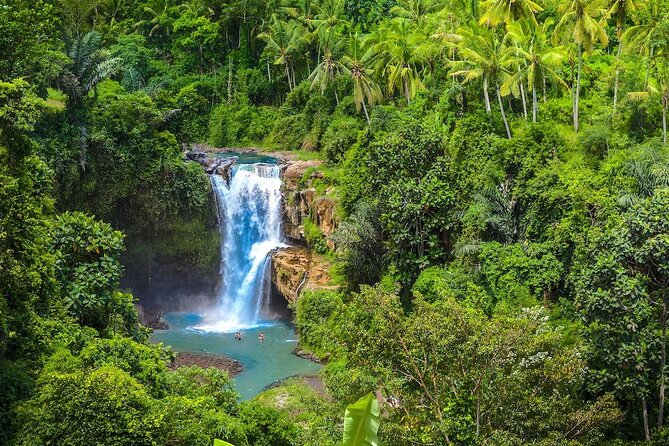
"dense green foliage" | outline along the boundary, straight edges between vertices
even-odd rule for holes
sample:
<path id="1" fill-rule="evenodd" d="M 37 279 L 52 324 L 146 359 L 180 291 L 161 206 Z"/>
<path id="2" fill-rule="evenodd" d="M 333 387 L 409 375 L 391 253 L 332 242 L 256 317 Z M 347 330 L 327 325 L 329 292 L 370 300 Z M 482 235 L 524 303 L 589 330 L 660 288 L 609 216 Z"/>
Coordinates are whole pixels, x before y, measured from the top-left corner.
<path id="1" fill-rule="evenodd" d="M 335 444 L 341 437 L 343 407 L 374 391 L 380 398 L 380 444 L 595 445 L 599 444 L 666 443 L 667 318 L 669 314 L 669 154 L 666 123 L 669 106 L 669 5 L 666 0 L 482 0 L 320 0 L 316 1 L 124 0 L 0 0 L 0 442 L 10 444 L 211 444 L 214 436 L 238 445 Z M 147 331 L 138 324 L 132 296 L 119 290 L 124 230 L 131 257 L 211 266 L 217 249 L 208 231 L 213 215 L 207 179 L 198 166 L 183 162 L 183 149 L 193 142 L 299 150 L 323 161 L 312 189 L 337 202 L 338 229 L 324 235 L 313 217 L 305 223 L 306 242 L 333 261 L 342 289 L 303 292 L 295 306 L 301 345 L 329 362 L 322 374 L 329 400 L 306 390 L 303 383 L 289 382 L 249 403 L 239 404 L 227 374 L 196 369 L 168 370 L 169 352 L 146 344 Z"/>

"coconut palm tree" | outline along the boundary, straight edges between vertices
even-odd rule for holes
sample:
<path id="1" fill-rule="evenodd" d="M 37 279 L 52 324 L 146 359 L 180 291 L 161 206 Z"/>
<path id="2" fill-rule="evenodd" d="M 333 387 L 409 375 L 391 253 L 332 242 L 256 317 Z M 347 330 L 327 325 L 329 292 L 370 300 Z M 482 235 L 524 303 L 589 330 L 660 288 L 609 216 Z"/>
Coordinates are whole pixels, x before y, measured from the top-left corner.
<path id="1" fill-rule="evenodd" d="M 266 43 L 264 54 L 268 57 L 272 58 L 275 64 L 284 66 L 290 92 L 295 86 L 294 63 L 307 39 L 306 32 L 298 23 L 293 21 L 287 22 L 279 19 L 274 14 L 267 31 L 259 34 L 258 38 Z"/>
<path id="2" fill-rule="evenodd" d="M 489 26 L 495 26 L 502 23 L 510 23 L 521 19 L 528 18 L 536 23 L 535 14 L 544 9 L 537 3 L 530 0 L 487 0 L 480 4 L 484 12 L 480 18 L 479 23 Z"/>
<path id="3" fill-rule="evenodd" d="M 446 5 L 442 2 L 438 0 L 399 0 L 396 5 L 391 8 L 390 12 L 395 16 L 408 19 L 417 24 L 422 24 L 428 15 L 431 14 L 436 13 L 445 8 Z"/>
<path id="4" fill-rule="evenodd" d="M 135 26 L 139 28 L 142 27 L 150 27 L 147 37 L 161 36 L 165 38 L 169 37 L 173 20 L 170 14 L 170 9 L 174 6 L 172 0 L 153 0 L 143 8 L 144 14 L 149 18 L 138 21 Z"/>
<path id="5" fill-rule="evenodd" d="M 376 68 L 386 80 L 386 87 L 389 94 L 399 91 L 409 105 L 417 92 L 424 87 L 420 76 L 428 61 L 426 55 L 429 47 L 426 36 L 416 28 L 412 24 L 408 19 L 397 18 L 391 21 L 387 31 L 381 31 L 371 37 L 371 42 L 374 42 L 374 49 L 378 55 Z"/>
<path id="6" fill-rule="evenodd" d="M 601 0 L 571 0 L 564 3 L 560 9 L 563 14 L 555 30 L 556 41 L 562 34 L 568 40 L 573 40 L 577 46 L 578 56 L 576 88 L 572 87 L 573 95 L 573 120 L 575 132 L 579 132 L 579 106 L 583 52 L 590 54 L 598 41 L 604 46 L 608 46 L 608 38 L 602 18 L 606 16 L 607 10 Z M 561 32 L 570 28 L 570 34 Z"/>
<path id="7" fill-rule="evenodd" d="M 624 41 L 622 37 L 627 20 L 629 15 L 638 11 L 646 6 L 646 0 L 613 0 L 608 14 L 615 16 L 616 26 L 616 33 L 618 40 L 618 46 L 616 58 L 616 65 L 614 85 L 613 112 L 613 116 L 615 116 L 617 107 L 619 86 L 620 64 L 620 60 L 623 49 L 623 45 Z"/>
<path id="8" fill-rule="evenodd" d="M 446 10 L 450 12 L 454 12 L 464 21 L 477 21 L 480 17 L 480 0 L 448 0 L 446 3 Z"/>
<path id="9" fill-rule="evenodd" d="M 316 5 L 316 12 L 314 19 L 310 20 L 311 26 L 315 29 L 315 33 L 321 38 L 326 39 L 326 35 L 330 35 L 334 32 L 336 28 L 344 23 L 343 15 L 344 7 L 344 0 L 324 0 L 318 5 Z"/>
<path id="10" fill-rule="evenodd" d="M 337 76 L 341 74 L 344 67 L 340 61 L 343 44 L 342 40 L 330 37 L 323 43 L 323 56 L 320 62 L 314 69 L 309 78 L 312 82 L 312 87 L 320 86 L 321 92 L 325 92 L 328 86 L 332 84 Z M 337 92 L 335 87 L 334 92 L 336 103 L 339 104 L 339 100 Z"/>
<path id="11" fill-rule="evenodd" d="M 567 85 L 555 69 L 565 56 L 564 47 L 550 45 L 549 31 L 554 22 L 549 18 L 540 26 L 533 21 L 527 20 L 520 22 L 513 22 L 507 26 L 508 33 L 512 41 L 517 45 L 516 50 L 522 60 L 522 69 L 506 80 L 502 86 L 502 94 L 507 95 L 512 92 L 525 82 L 532 97 L 532 121 L 537 122 L 538 106 L 538 98 L 537 91 L 547 79 L 568 89 Z"/>
<path id="12" fill-rule="evenodd" d="M 461 38 L 458 48 L 461 59 L 452 63 L 451 75 L 463 78 L 463 84 L 473 80 L 482 79 L 485 104 L 487 113 L 491 113 L 491 106 L 489 96 L 489 89 L 491 85 L 495 90 L 508 138 L 511 138 L 511 133 L 504 109 L 501 92 L 501 86 L 509 76 L 509 68 L 518 62 L 518 58 L 515 54 L 514 47 L 507 45 L 509 37 L 508 33 L 501 39 L 492 29 L 473 24 L 458 31 Z"/>
<path id="13" fill-rule="evenodd" d="M 366 103 L 371 106 L 380 101 L 382 97 L 382 93 L 380 88 L 373 78 L 374 70 L 370 67 L 373 61 L 374 53 L 370 45 L 367 45 L 364 39 L 357 32 L 348 38 L 348 45 L 346 53 L 341 60 L 342 70 L 344 74 L 351 77 L 353 84 L 353 97 L 358 113 L 362 107 L 366 119 L 369 126 L 371 123 Z"/>
<path id="14" fill-rule="evenodd" d="M 647 56 L 647 62 L 646 75 L 643 90 L 647 90 L 652 65 L 657 45 L 655 41 L 655 37 L 661 23 L 666 23 L 667 17 L 667 11 L 661 8 L 660 2 L 650 2 L 644 10 L 647 12 L 645 19 L 639 24 L 628 28 L 621 36 L 621 41 L 631 50 Z"/>

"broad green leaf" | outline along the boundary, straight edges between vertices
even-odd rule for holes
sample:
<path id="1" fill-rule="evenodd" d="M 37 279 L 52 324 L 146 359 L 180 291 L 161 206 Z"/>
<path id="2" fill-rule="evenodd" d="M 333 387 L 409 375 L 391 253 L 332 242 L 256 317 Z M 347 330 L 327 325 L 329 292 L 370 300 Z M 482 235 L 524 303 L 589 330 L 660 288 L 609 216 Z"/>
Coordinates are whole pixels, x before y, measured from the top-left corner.
<path id="1" fill-rule="evenodd" d="M 232 444 L 222 440 L 218 439 L 214 439 L 213 446 L 233 446 Z"/>
<path id="2" fill-rule="evenodd" d="M 343 442 L 343 446 L 378 446 L 378 441 L 379 415 L 380 413 L 378 403 L 374 395 L 370 393 L 357 401 L 347 406 L 345 414 Z"/>

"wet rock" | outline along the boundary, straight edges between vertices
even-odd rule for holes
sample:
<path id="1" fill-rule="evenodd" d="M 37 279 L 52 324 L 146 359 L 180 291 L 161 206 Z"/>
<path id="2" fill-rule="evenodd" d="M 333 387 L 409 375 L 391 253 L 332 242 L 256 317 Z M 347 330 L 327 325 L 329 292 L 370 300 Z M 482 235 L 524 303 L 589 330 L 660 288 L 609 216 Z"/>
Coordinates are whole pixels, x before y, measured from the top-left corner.
<path id="1" fill-rule="evenodd" d="M 136 303 L 135 306 L 138 315 L 138 319 L 141 325 L 154 329 L 164 330 L 165 329 L 169 329 L 169 325 L 164 319 L 164 312 L 160 309 L 152 309 L 148 310 L 141 305 Z"/>

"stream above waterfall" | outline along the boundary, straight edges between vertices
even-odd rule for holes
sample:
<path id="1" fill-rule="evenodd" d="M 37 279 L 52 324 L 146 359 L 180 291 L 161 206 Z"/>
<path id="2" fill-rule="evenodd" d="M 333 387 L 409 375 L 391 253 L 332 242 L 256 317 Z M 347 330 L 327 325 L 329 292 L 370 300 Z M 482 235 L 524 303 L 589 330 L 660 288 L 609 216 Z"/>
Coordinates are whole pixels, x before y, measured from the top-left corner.
<path id="1" fill-rule="evenodd" d="M 297 339 L 284 298 L 271 295 L 271 251 L 285 246 L 282 223 L 281 168 L 274 159 L 261 154 L 227 152 L 216 157 L 237 158 L 229 171 L 229 178 L 216 174 L 211 175 L 212 189 L 216 199 L 219 232 L 221 239 L 220 262 L 220 275 L 212 305 L 192 312 L 169 313 L 164 317 L 171 328 L 153 333 L 152 339 L 171 347 L 176 351 L 224 355 L 239 361 L 245 368 L 235 379 L 237 389 L 243 399 L 250 398 L 272 383 L 292 375 L 316 373 L 321 366 L 291 354 L 297 345 Z M 236 340 L 234 334 L 238 331 L 242 332 L 242 341 Z M 265 335 L 264 343 L 257 339 L 260 333 Z"/>

